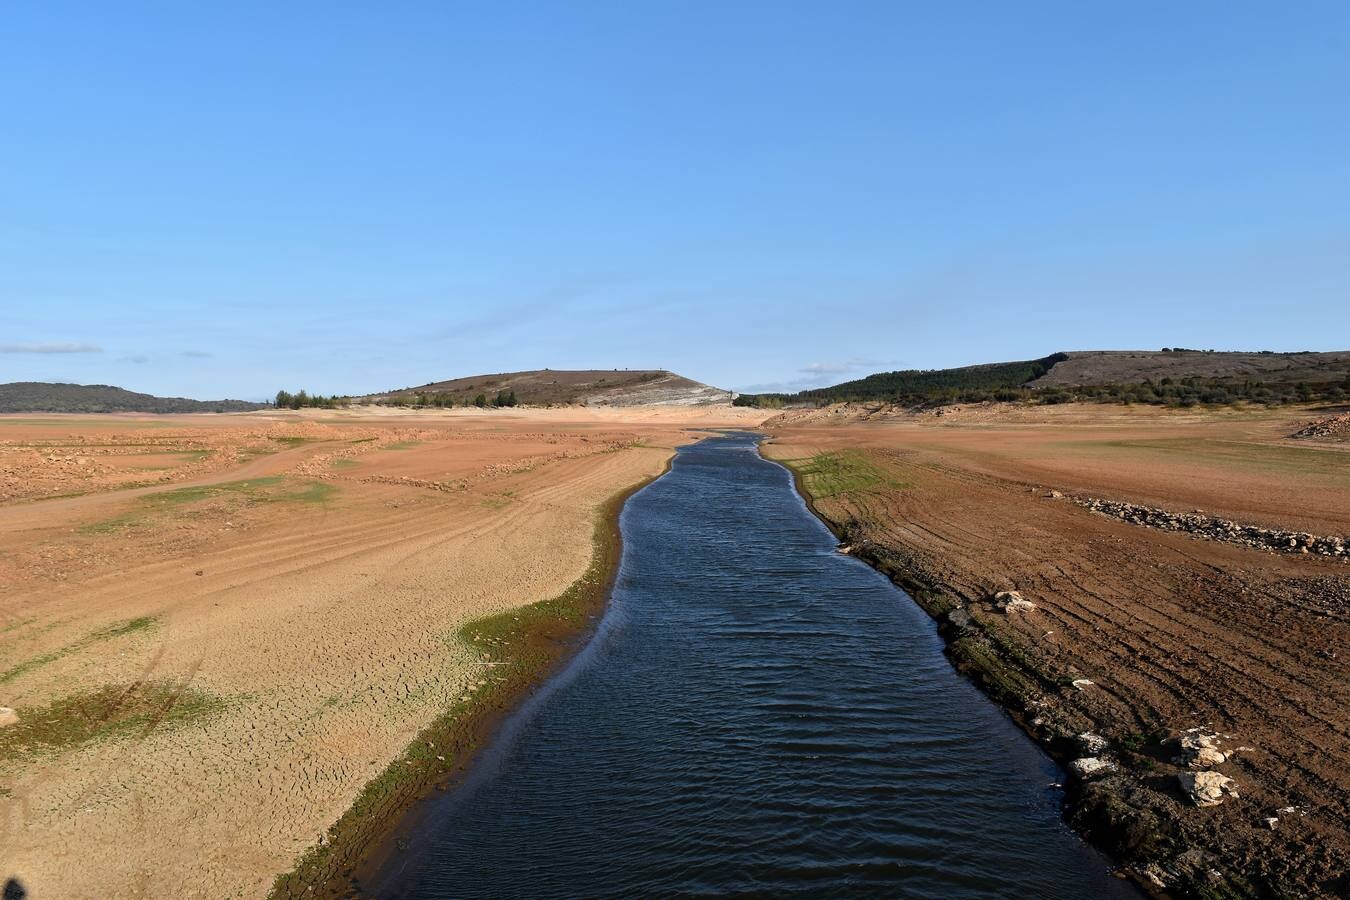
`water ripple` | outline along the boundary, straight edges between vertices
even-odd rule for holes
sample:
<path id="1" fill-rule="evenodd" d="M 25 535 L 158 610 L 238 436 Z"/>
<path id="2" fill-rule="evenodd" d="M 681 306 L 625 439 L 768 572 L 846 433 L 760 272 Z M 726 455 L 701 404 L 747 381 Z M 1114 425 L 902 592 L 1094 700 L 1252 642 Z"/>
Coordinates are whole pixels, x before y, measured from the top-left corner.
<path id="1" fill-rule="evenodd" d="M 931 624 L 903 593 L 858 561 L 834 553 L 830 534 L 806 511 L 783 469 L 756 456 L 750 435 L 711 439 L 681 451 L 670 474 L 633 497 L 623 514 L 624 557 L 610 611 L 591 647 L 540 704 L 518 719 L 479 767 L 480 777 L 446 798 L 414 846 L 412 865 L 380 897 L 893 896 L 922 898 L 1135 896 L 1059 820 L 1058 771 L 991 704 L 949 668 Z"/>

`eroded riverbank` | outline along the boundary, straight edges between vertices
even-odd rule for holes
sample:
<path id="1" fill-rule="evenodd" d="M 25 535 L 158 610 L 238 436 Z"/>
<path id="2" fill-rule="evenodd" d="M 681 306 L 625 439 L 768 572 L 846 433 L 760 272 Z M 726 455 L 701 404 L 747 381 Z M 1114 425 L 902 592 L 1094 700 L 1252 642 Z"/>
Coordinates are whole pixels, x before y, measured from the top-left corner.
<path id="1" fill-rule="evenodd" d="M 819 514 L 856 555 L 907 588 L 940 626 L 953 661 L 1005 707 L 1042 745 L 1065 761 L 1091 757 L 1109 763 L 1071 786 L 1070 818 L 1151 887 L 1182 895 L 1343 896 L 1346 890 L 1348 800 L 1346 722 L 1350 685 L 1337 654 L 1348 636 L 1346 564 L 1315 554 L 1272 554 L 1198 534 L 1144 527 L 1072 502 L 1072 497 L 1109 495 L 1154 503 L 1188 504 L 1277 528 L 1296 522 L 1344 534 L 1345 470 L 1336 451 L 1289 445 L 1290 413 L 1233 417 L 1052 408 L 1034 422 L 934 424 L 920 417 L 855 422 L 842 413 L 825 425 L 787 415 L 772 424 L 766 452 L 798 470 Z M 1236 787 L 1219 805 L 1198 805 L 1187 793 L 1188 764 L 1176 739 L 1195 727 L 1216 730 L 1222 754 L 1200 764 Z M 1018 591 L 1030 605 L 1011 609 L 995 600 L 1001 591 Z"/>

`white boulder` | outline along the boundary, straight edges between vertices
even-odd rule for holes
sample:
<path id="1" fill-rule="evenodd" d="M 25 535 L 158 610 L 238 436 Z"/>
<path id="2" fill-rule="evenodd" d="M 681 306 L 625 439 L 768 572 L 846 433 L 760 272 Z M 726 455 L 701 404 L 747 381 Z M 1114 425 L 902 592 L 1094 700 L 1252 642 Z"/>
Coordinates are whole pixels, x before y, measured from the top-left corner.
<path id="1" fill-rule="evenodd" d="M 1118 769 L 1114 762 L 1098 757 L 1086 757 L 1073 760 L 1068 767 L 1071 773 L 1080 779 L 1087 780 L 1114 772 Z"/>
<path id="2" fill-rule="evenodd" d="M 1225 763 L 1233 755 L 1219 748 L 1220 736 L 1208 728 L 1198 727 L 1183 731 L 1175 740 L 1180 752 L 1174 762 L 1196 769 L 1207 769 Z"/>
<path id="3" fill-rule="evenodd" d="M 1000 591 L 994 595 L 994 602 L 997 608 L 1004 613 L 1021 612 L 1026 612 L 1036 609 L 1036 605 L 1022 597 L 1018 591 Z"/>
<path id="4" fill-rule="evenodd" d="M 1183 772 L 1177 776 L 1182 790 L 1198 807 L 1210 807 L 1222 804 L 1225 800 L 1239 797 L 1236 784 L 1232 779 L 1217 772 L 1209 770 L 1194 772 Z"/>

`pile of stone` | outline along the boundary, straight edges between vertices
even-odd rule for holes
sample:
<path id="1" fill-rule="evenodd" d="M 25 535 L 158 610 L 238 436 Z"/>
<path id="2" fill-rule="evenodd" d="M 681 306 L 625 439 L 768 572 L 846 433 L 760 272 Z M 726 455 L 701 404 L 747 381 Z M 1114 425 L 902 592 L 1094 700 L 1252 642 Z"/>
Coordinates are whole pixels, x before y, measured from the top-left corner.
<path id="1" fill-rule="evenodd" d="M 102 463 L 87 455 L 63 454 L 53 454 L 41 456 L 41 461 L 47 468 L 56 470 L 65 475 L 87 476 L 104 475 L 115 471 L 107 465 Z"/>
<path id="2" fill-rule="evenodd" d="M 1005 613 L 1022 612 L 1029 612 L 1036 609 L 1036 605 L 1025 599 L 1018 591 L 1001 591 L 994 594 L 993 601 L 997 609 Z"/>
<path id="3" fill-rule="evenodd" d="M 1071 761 L 1068 766 L 1069 771 L 1074 777 L 1086 781 L 1119 772 L 1119 767 L 1109 754 L 1110 743 L 1103 737 L 1091 732 L 1084 732 L 1077 736 L 1076 743 L 1081 756 Z"/>
<path id="4" fill-rule="evenodd" d="M 469 486 L 465 480 L 445 481 L 439 481 L 403 476 L 372 475 L 356 479 L 362 483 L 377 483 L 420 488 L 448 492 L 455 492 L 467 490 Z"/>
<path id="5" fill-rule="evenodd" d="M 1221 735 L 1206 727 L 1194 727 L 1181 732 L 1172 741 L 1179 751 L 1173 762 L 1190 770 L 1178 774 L 1177 779 L 1182 791 L 1196 806 L 1209 807 L 1220 805 L 1227 799 L 1238 797 L 1237 785 L 1231 778 L 1211 769 L 1230 760 L 1234 752 L 1220 749 Z M 1243 751 L 1252 748 L 1236 748 Z"/>
<path id="6" fill-rule="evenodd" d="M 1203 769 L 1222 764 L 1230 758 L 1231 753 L 1219 749 L 1221 736 L 1204 726 L 1186 730 L 1176 737 L 1175 742 L 1179 750 L 1179 755 L 1173 759 L 1176 764 L 1195 769 Z"/>
<path id="7" fill-rule="evenodd" d="M 1207 538 L 1275 552 L 1317 555 L 1350 559 L 1350 541 L 1344 536 L 1324 536 L 1245 525 L 1198 512 L 1186 514 L 1131 503 L 1093 498 L 1076 498 L 1072 500 L 1082 507 L 1136 524 L 1166 530 L 1183 532 Z"/>
<path id="8" fill-rule="evenodd" d="M 1178 781 L 1182 790 L 1196 806 L 1203 807 L 1218 806 L 1228 799 L 1239 797 L 1236 786 L 1232 779 L 1212 770 L 1203 770 L 1196 772 L 1183 772 L 1178 775 Z"/>
<path id="9" fill-rule="evenodd" d="M 1290 436 L 1299 439 L 1337 437 L 1343 435 L 1350 435 L 1350 413 L 1314 421 L 1310 423 Z"/>

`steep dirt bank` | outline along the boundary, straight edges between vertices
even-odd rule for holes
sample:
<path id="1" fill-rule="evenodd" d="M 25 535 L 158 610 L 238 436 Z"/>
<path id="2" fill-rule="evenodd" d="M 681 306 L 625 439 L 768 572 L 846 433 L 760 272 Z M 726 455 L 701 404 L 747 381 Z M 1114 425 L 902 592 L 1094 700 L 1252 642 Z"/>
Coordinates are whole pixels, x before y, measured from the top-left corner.
<path id="1" fill-rule="evenodd" d="M 1350 630 L 1350 565 L 1327 557 L 1281 555 L 1131 523 L 1052 495 L 1071 488 L 1124 500 L 1155 499 L 1175 480 L 1216 510 L 1247 509 L 1254 494 L 1287 499 L 1264 505 L 1262 523 L 1302 525 L 1312 517 L 1329 533 L 1345 535 L 1350 498 L 1345 472 L 1316 455 L 1290 457 L 1276 438 L 1292 432 L 1283 416 L 1207 421 L 1089 418 L 1079 415 L 1011 426 L 935 427 L 906 422 L 793 425 L 790 417 L 773 425 L 765 453 L 794 467 L 816 510 L 855 553 L 891 576 L 937 619 L 952 658 L 1066 764 L 1082 758 L 1070 789 L 1072 821 L 1128 864 L 1143 883 L 1181 894 L 1344 896 L 1350 853 L 1350 686 L 1343 653 Z M 1201 770 L 1230 779 L 1238 794 L 1215 806 L 1198 806 L 1183 790 L 1179 776 Z M 1199 770 L 1173 761 L 1186 753 L 1172 740 L 1195 727 L 1216 731 L 1219 754 L 1199 754 Z M 1015 590 L 1030 606 L 997 593 Z"/>

